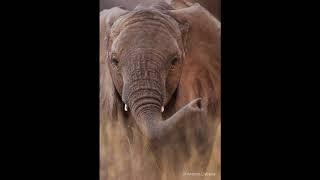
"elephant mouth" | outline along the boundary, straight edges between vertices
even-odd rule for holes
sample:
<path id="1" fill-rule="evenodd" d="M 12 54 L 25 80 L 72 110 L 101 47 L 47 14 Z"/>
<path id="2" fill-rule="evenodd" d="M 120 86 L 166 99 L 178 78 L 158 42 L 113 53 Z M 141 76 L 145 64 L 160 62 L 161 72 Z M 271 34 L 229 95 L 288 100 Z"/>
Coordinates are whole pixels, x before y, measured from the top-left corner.
<path id="1" fill-rule="evenodd" d="M 161 110 L 160 110 L 164 119 L 162 119 L 163 121 L 167 119 L 170 116 L 179 111 L 179 109 L 177 110 L 173 108 L 167 108 L 170 107 L 174 107 L 176 101 L 177 93 L 177 89 L 179 88 L 176 88 L 170 98 L 171 99 L 168 99 L 166 103 L 161 106 Z M 160 100 L 158 99 L 153 96 L 145 96 L 140 98 L 139 98 L 135 101 L 138 101 L 142 99 L 149 99 L 141 103 L 136 104 L 133 102 L 135 105 L 134 109 L 139 112 L 143 112 L 141 110 L 144 108 L 154 108 L 159 106 L 159 103 L 154 103 Z M 122 100 L 123 106 L 124 108 L 121 110 L 125 112 L 124 113 L 133 115 L 132 113 L 132 109 L 127 108 L 129 107 L 127 103 Z M 117 95 L 119 98 L 119 100 L 122 99 L 119 93 L 117 93 Z M 139 113 L 138 116 L 140 115 Z"/>
<path id="2" fill-rule="evenodd" d="M 176 102 L 177 93 L 177 89 L 179 88 L 176 88 L 173 93 L 171 97 L 169 98 L 171 99 L 168 99 L 166 104 L 164 104 L 164 110 L 162 114 L 164 119 L 166 119 L 171 116 L 175 113 L 180 110 L 180 109 L 170 108 L 168 107 L 174 107 Z"/>

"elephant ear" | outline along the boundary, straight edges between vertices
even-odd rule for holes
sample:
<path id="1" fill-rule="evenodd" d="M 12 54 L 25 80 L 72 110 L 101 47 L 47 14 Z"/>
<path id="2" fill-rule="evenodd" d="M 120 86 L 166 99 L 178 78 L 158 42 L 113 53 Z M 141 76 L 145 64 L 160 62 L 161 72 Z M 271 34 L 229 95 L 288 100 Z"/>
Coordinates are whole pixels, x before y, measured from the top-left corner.
<path id="1" fill-rule="evenodd" d="M 177 9 L 170 11 L 171 16 L 177 20 L 184 28 L 187 23 L 188 30 L 182 30 L 182 35 L 185 42 L 184 46 L 185 48 L 185 55 L 183 68 L 179 84 L 177 90 L 177 108 L 179 108 L 196 98 L 201 97 L 207 108 L 213 111 L 219 109 L 220 101 L 220 26 L 220 22 L 204 8 L 197 3 L 189 6 L 187 5 L 183 8 Z"/>
<path id="2" fill-rule="evenodd" d="M 109 36 L 111 28 L 113 24 L 119 17 L 128 11 L 122 9 L 118 7 L 111 8 L 113 9 L 104 10 L 100 12 L 100 53 L 99 57 L 100 75 L 100 115 L 103 120 L 107 114 L 109 119 L 116 119 L 118 110 L 117 109 L 120 103 L 117 97 L 117 92 L 116 92 L 106 60 L 107 60 L 107 51 L 109 40 Z"/>

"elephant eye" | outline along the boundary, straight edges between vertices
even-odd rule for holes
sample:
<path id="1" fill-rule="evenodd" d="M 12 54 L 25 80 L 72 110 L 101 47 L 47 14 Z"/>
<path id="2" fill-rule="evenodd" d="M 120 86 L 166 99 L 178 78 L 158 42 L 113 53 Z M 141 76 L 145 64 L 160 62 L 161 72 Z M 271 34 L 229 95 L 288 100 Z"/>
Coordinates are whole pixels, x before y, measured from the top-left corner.
<path id="1" fill-rule="evenodd" d="M 118 67 L 119 61 L 115 58 L 113 57 L 111 60 L 112 65 L 116 67 Z"/>
<path id="2" fill-rule="evenodd" d="M 175 68 L 178 63 L 178 58 L 176 57 L 172 59 L 171 64 L 171 69 L 175 69 Z"/>

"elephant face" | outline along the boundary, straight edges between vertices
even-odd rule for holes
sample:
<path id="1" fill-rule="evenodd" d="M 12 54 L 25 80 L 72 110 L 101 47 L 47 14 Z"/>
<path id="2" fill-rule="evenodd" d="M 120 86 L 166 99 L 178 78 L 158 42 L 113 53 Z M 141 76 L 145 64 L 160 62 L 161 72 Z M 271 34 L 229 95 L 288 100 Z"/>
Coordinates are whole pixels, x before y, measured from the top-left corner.
<path id="1" fill-rule="evenodd" d="M 139 113 L 143 108 L 143 103 L 149 108 L 151 103 L 157 111 L 161 112 L 161 107 L 166 105 L 177 87 L 181 72 L 183 59 L 184 49 L 182 41 L 182 34 L 180 30 L 179 25 L 172 17 L 162 14 L 158 11 L 146 10 L 139 10 L 128 13 L 116 21 L 113 25 L 110 34 L 107 63 L 115 86 L 124 103 L 129 105 L 129 108 L 134 112 Z"/>

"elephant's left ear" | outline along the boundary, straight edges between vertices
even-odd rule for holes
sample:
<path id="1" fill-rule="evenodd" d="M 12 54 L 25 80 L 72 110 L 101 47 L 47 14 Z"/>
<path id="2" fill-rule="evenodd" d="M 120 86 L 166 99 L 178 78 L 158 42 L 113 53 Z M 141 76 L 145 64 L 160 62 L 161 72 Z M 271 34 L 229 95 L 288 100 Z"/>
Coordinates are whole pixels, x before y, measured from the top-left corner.
<path id="1" fill-rule="evenodd" d="M 184 39 L 188 41 L 188 45 L 191 49 L 190 44 L 193 44 L 197 42 L 210 44 L 215 45 L 220 43 L 221 25 L 220 21 L 216 18 L 208 11 L 199 4 L 196 3 L 191 5 L 184 5 L 185 7 L 178 6 L 180 9 L 171 10 L 169 14 L 178 21 L 180 25 L 180 29 Z"/>
<path id="2" fill-rule="evenodd" d="M 179 106 L 186 104 L 193 99 L 200 97 L 204 98 L 208 98 L 210 104 L 217 104 L 220 99 L 220 32 L 221 26 L 219 21 L 208 11 L 197 3 L 196 3 L 191 6 L 173 10 L 170 11 L 170 15 L 177 20 L 178 23 L 182 24 L 182 39 L 185 39 L 185 54 L 183 69 L 178 89 L 177 95 L 183 97 L 183 102 L 179 102 Z M 187 31 L 183 28 L 186 23 L 188 26 Z"/>

